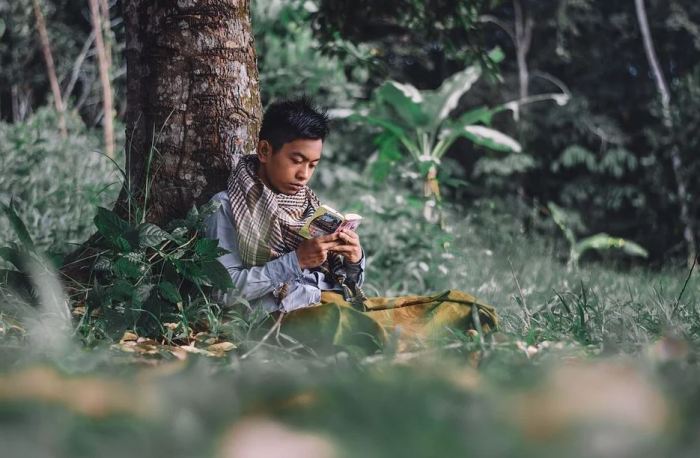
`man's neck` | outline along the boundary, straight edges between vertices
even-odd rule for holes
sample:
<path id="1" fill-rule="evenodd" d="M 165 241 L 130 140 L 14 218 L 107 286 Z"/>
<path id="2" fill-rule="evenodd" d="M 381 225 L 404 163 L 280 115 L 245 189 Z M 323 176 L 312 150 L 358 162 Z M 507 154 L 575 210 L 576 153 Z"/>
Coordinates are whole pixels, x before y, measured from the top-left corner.
<path id="1" fill-rule="evenodd" d="M 269 180 L 266 174 L 262 163 L 260 163 L 258 167 L 257 174 L 260 179 L 267 188 L 270 189 L 273 193 L 278 194 L 279 192 L 271 185 Z"/>

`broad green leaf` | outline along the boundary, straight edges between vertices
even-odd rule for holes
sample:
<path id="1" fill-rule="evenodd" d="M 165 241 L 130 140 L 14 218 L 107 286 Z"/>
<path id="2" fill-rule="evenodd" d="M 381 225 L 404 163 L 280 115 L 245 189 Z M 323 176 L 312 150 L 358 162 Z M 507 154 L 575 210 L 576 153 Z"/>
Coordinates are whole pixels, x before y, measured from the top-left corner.
<path id="1" fill-rule="evenodd" d="M 385 103 L 391 106 L 396 114 L 412 127 L 418 127 L 426 125 L 430 120 L 429 116 L 423 111 L 423 105 L 424 99 L 420 92 L 416 88 L 409 84 L 403 84 L 393 81 L 388 81 L 381 86 L 377 91 L 376 95 L 380 101 Z"/>
<path id="2" fill-rule="evenodd" d="M 471 110 L 463 114 L 455 121 L 451 125 L 453 129 L 463 128 L 470 125 L 481 123 L 489 125 L 495 112 L 494 110 L 484 106 L 482 106 Z"/>
<path id="3" fill-rule="evenodd" d="M 426 101 L 424 110 L 431 119 L 432 124 L 436 126 L 446 119 L 452 111 L 456 108 L 459 101 L 463 95 L 471 89 L 473 85 L 480 77 L 482 73 L 480 66 L 470 66 L 446 79 L 438 89 L 434 91 L 424 91 L 424 96 Z"/>
<path id="4" fill-rule="evenodd" d="M 410 141 L 409 137 L 406 131 L 400 126 L 388 120 L 382 119 L 377 117 L 358 115 L 353 115 L 349 120 L 364 122 L 368 124 L 373 125 L 380 127 L 396 136 L 399 139 L 403 141 Z"/>
<path id="5" fill-rule="evenodd" d="M 124 220 L 112 211 L 102 207 L 98 207 L 97 214 L 94 219 L 94 223 L 99 233 L 109 239 L 113 240 L 120 236 L 124 236 L 129 231 L 130 227 L 129 223 Z"/>
<path id="6" fill-rule="evenodd" d="M 196 254 L 201 258 L 204 259 L 212 260 L 216 258 L 218 254 L 218 240 L 204 238 L 196 241 L 194 249 Z"/>
<path id="7" fill-rule="evenodd" d="M 109 290 L 108 294 L 111 299 L 121 302 L 131 299 L 133 290 L 134 288 L 133 284 L 128 281 L 123 279 L 118 279 L 114 284 Z"/>
<path id="8" fill-rule="evenodd" d="M 202 284 L 206 283 L 206 279 L 204 274 L 201 268 L 197 263 L 190 261 L 184 261 L 177 259 L 172 259 L 171 262 L 176 267 L 177 272 L 189 280 L 197 284 Z"/>
<path id="9" fill-rule="evenodd" d="M 634 242 L 622 238 L 614 237 L 604 233 L 601 233 L 585 238 L 576 243 L 574 250 L 580 255 L 589 250 L 596 250 L 600 251 L 613 250 L 619 250 L 631 256 L 648 257 L 648 252 L 642 247 Z"/>
<path id="10" fill-rule="evenodd" d="M 154 247 L 158 245 L 169 238 L 171 236 L 165 231 L 156 225 L 149 223 L 142 223 L 138 228 L 139 245 L 142 247 Z"/>
<path id="11" fill-rule="evenodd" d="M 226 290 L 232 288 L 234 286 L 231 278 L 227 270 L 220 262 L 214 260 L 203 263 L 201 267 L 203 275 L 209 280 L 209 284 L 214 287 L 221 290 Z"/>
<path id="12" fill-rule="evenodd" d="M 172 283 L 168 281 L 161 281 L 158 285 L 161 295 L 164 299 L 170 302 L 175 304 L 183 302 L 183 300 L 176 286 Z"/>
<path id="13" fill-rule="evenodd" d="M 463 136 L 468 138 L 477 144 L 496 151 L 513 152 L 518 153 L 522 151 L 521 145 L 514 139 L 501 132 L 491 128 L 479 125 L 471 125 L 455 132 Z"/>
<path id="14" fill-rule="evenodd" d="M 34 249 L 34 243 L 23 221 L 18 215 L 13 201 L 10 201 L 10 205 L 2 205 L 2 210 L 8 218 L 11 225 L 23 246 L 28 249 Z"/>
<path id="15" fill-rule="evenodd" d="M 142 266 L 124 257 L 117 260 L 113 265 L 114 272 L 119 276 L 128 278 L 137 279 L 141 277 L 143 273 Z"/>
<path id="16" fill-rule="evenodd" d="M 130 251 L 131 251 L 132 247 L 128 240 L 123 237 L 119 236 L 111 240 L 112 243 L 117 250 L 122 253 L 126 253 Z"/>
<path id="17" fill-rule="evenodd" d="M 142 304 L 145 303 L 154 287 L 154 284 L 143 283 L 136 287 L 133 291 L 132 299 L 134 303 Z"/>
<path id="18" fill-rule="evenodd" d="M 379 183 L 386 179 L 393 169 L 395 162 L 402 158 L 398 138 L 387 131 L 381 135 L 377 136 L 375 142 L 379 148 L 377 158 L 370 165 L 372 176 L 375 182 Z"/>

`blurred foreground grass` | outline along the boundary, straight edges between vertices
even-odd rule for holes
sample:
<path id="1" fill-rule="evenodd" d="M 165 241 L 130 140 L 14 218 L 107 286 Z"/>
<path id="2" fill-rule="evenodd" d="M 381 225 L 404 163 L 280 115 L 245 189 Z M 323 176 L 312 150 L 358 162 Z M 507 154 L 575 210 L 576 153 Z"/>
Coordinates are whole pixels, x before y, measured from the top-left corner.
<path id="1" fill-rule="evenodd" d="M 80 343 L 71 325 L 42 310 L 23 317 L 0 311 L 0 441 L 4 456 L 341 456 L 697 456 L 700 434 L 700 391 L 698 357 L 698 281 L 695 273 L 682 293 L 688 272 L 671 266 L 658 271 L 591 261 L 569 272 L 559 254 L 567 250 L 550 237 L 523 234 L 504 202 L 479 202 L 467 209 L 448 206 L 446 231 L 422 221 L 420 209 L 403 188 L 369 189 L 346 166 L 326 164 L 317 181 L 321 196 L 338 209 L 359 211 L 365 217 L 360 232 L 368 258 L 367 293 L 380 295 L 425 294 L 452 288 L 468 291 L 496 306 L 503 319 L 501 330 L 488 338 L 459 333 L 414 353 L 360 356 L 339 347 L 332 356 L 315 356 L 269 344 L 239 340 L 223 326 L 216 339 L 193 342 L 198 351 L 177 351 L 137 336 L 88 348 Z M 31 231 L 43 247 L 65 247 L 66 240 L 78 241 L 89 234 L 95 205 L 111 198 L 102 191 L 116 179 L 110 165 L 90 163 L 90 140 L 81 137 L 69 144 L 46 138 L 36 144 L 54 146 L 39 151 L 29 140 L 3 156 L 2 200 L 15 193 Z M 38 129 L 3 133 L 8 138 L 44 138 Z M 206 353 L 206 345 L 228 339 L 234 344 Z"/>

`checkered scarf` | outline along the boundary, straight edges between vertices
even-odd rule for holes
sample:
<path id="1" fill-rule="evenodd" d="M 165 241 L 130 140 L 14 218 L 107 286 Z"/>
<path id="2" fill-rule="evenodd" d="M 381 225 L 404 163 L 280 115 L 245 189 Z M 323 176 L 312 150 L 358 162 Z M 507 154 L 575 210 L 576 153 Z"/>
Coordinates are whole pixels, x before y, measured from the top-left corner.
<path id="1" fill-rule="evenodd" d="M 257 173 L 260 163 L 256 154 L 236 154 L 232 161 L 232 170 L 228 182 L 228 193 L 235 226 L 238 238 L 239 252 L 246 267 L 259 266 L 286 253 L 295 250 L 304 239 L 298 232 L 307 218 L 311 216 L 320 203 L 318 198 L 307 185 L 294 195 L 286 195 L 282 193 L 275 193 L 263 184 Z M 319 269 L 331 273 L 337 281 L 340 274 L 345 277 L 341 255 L 330 253 L 327 261 Z"/>

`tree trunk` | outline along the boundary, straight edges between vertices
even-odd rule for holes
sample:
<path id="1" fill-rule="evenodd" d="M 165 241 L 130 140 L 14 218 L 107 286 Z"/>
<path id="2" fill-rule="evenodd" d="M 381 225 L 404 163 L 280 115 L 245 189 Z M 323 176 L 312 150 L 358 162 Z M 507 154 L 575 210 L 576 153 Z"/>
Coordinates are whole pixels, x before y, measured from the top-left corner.
<path id="1" fill-rule="evenodd" d="M 514 42 L 516 53 L 518 70 L 519 92 L 519 97 L 523 104 L 518 107 L 516 114 L 518 134 L 518 140 L 523 144 L 525 140 L 524 136 L 527 106 L 523 103 L 529 98 L 529 82 L 530 78 L 527 60 L 531 45 L 534 23 L 532 17 L 526 9 L 524 9 L 521 0 L 513 0 L 514 16 Z M 526 201 L 526 195 L 521 176 L 516 176 L 517 184 L 517 193 L 522 201 Z"/>
<path id="2" fill-rule="evenodd" d="M 680 220 L 684 227 L 683 234 L 687 249 L 687 259 L 688 267 L 692 266 L 695 262 L 697 254 L 697 247 L 692 218 L 690 214 L 688 203 L 691 197 L 683 174 L 684 167 L 680 152 L 675 142 L 675 128 L 671 114 L 670 105 L 670 92 L 657 58 L 648 22 L 644 0 L 635 0 L 635 5 L 645 50 L 661 100 L 663 121 L 664 125 L 671 134 L 673 141 L 670 152 L 673 172 L 676 181 L 677 193 L 680 205 Z"/>
<path id="3" fill-rule="evenodd" d="M 226 189 L 230 155 L 253 150 L 257 141 L 261 110 L 254 40 L 251 28 L 249 0 L 209 0 L 154 3 L 147 0 L 125 0 L 124 15 L 126 24 L 127 98 L 126 128 L 127 132 L 126 170 L 129 178 L 116 206 L 123 213 L 134 215 L 134 208 L 146 209 L 138 217 L 158 224 L 183 215 L 195 204 L 200 205 L 217 192 Z"/>
<path id="4" fill-rule="evenodd" d="M 532 17 L 528 12 L 523 10 L 521 0 L 514 0 L 513 4 L 515 17 L 514 24 L 514 37 L 518 67 L 519 89 L 519 96 L 521 100 L 526 100 L 529 95 L 529 72 L 527 64 L 527 56 L 531 47 L 532 32 L 534 24 Z"/>
<path id="5" fill-rule="evenodd" d="M 112 69 L 112 47 L 113 43 L 111 27 L 111 20 L 109 8 L 109 0 L 99 0 L 100 12 L 103 33 L 105 45 L 105 54 L 109 70 Z"/>
<path id="6" fill-rule="evenodd" d="M 98 0 L 88 0 L 91 16 L 92 25 L 95 36 L 95 48 L 98 59 L 98 64 L 103 96 L 103 124 L 105 153 L 110 158 L 114 158 L 114 143 L 113 110 L 112 106 L 113 100 L 111 82 L 109 72 L 111 57 L 108 57 L 103 38 L 102 21 Z"/>
<path id="7" fill-rule="evenodd" d="M 64 113 L 64 106 L 53 59 L 50 47 L 49 39 L 43 14 L 40 5 L 39 0 L 33 0 L 33 8 L 42 52 L 47 69 L 47 73 L 54 99 L 55 108 L 59 119 L 59 129 L 63 138 L 67 138 L 67 132 Z"/>
<path id="8" fill-rule="evenodd" d="M 249 0 L 186 0 L 175 2 L 153 2 L 149 0 L 125 0 L 123 15 L 126 27 L 127 97 L 126 130 L 126 180 L 114 210 L 132 222 L 146 221 L 161 225 L 175 218 L 183 217 L 193 205 L 201 205 L 216 193 L 226 189 L 231 155 L 238 153 L 252 151 L 256 146 L 261 114 L 257 66 L 251 25 Z M 94 237 L 68 258 L 62 271 L 68 278 L 83 280 L 88 276 L 86 260 L 93 254 L 91 248 Z"/>

